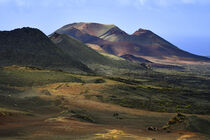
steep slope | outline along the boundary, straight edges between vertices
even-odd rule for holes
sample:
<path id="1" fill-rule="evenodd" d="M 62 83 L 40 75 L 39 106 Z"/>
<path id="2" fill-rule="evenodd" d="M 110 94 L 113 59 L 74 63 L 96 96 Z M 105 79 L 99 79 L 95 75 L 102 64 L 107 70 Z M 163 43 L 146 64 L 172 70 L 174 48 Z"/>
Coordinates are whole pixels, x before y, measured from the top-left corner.
<path id="1" fill-rule="evenodd" d="M 71 57 L 76 59 L 88 65 L 89 64 L 107 64 L 111 63 L 108 59 L 101 55 L 97 52 L 94 50 L 88 47 L 80 41 L 70 36 L 63 34 L 54 33 L 50 38 L 53 42 L 59 46 L 59 48 L 60 48 L 71 56 Z"/>
<path id="2" fill-rule="evenodd" d="M 12 65 L 33 66 L 46 68 L 61 69 L 74 72 L 91 72 L 91 70 L 86 66 L 82 63 L 74 59 L 67 54 L 56 46 L 46 35 L 39 30 L 38 29 L 26 28 L 21 28 L 23 29 L 18 29 L 11 31 L 1 31 L 0 34 L 0 64 L 1 66 L 6 65 Z"/>
<path id="3" fill-rule="evenodd" d="M 128 34 L 117 27 L 116 26 L 110 29 L 102 35 L 98 37 L 102 38 L 101 39 L 113 42 L 122 41 L 128 40 L 130 36 Z"/>
<path id="4" fill-rule="evenodd" d="M 80 30 L 73 27 L 68 27 L 70 28 L 62 28 L 56 31 L 56 33 L 61 34 L 66 34 L 75 38 L 85 43 L 91 42 L 95 42 L 95 41 L 99 40 L 99 38 L 91 35 L 87 33 L 80 31 Z M 51 36 L 54 34 L 49 35 Z"/>
<path id="5" fill-rule="evenodd" d="M 105 55 L 103 55 L 99 53 L 91 48 L 87 46 L 80 41 L 68 35 L 64 34 L 61 34 L 55 33 L 51 35 L 50 38 L 56 45 L 70 56 L 76 59 L 89 67 L 95 72 L 103 73 L 107 73 L 107 71 L 108 71 L 112 72 L 110 73 L 117 72 L 119 68 L 124 69 L 132 70 L 142 69 L 140 70 L 144 69 L 141 65 L 135 64 L 125 60 L 126 59 L 112 59 L 112 57 Z"/>
<path id="6" fill-rule="evenodd" d="M 94 44 L 99 46 L 108 53 L 110 53 L 118 56 L 127 55 L 127 54 L 135 56 L 143 57 L 150 60 L 157 59 L 164 61 L 178 62 L 193 61 L 198 61 L 209 62 L 210 60 L 209 58 L 196 55 L 187 52 L 180 49 L 159 36 L 152 32 L 148 30 L 140 29 L 131 35 L 130 35 L 123 31 L 115 25 L 107 25 L 95 23 L 74 23 L 65 26 L 61 28 L 56 31 L 58 33 L 67 34 L 85 43 Z M 76 33 L 71 30 L 77 30 Z"/>
<path id="7" fill-rule="evenodd" d="M 100 53 L 106 53 L 105 50 L 102 49 L 99 45 L 95 44 L 86 43 L 87 46 Z"/>

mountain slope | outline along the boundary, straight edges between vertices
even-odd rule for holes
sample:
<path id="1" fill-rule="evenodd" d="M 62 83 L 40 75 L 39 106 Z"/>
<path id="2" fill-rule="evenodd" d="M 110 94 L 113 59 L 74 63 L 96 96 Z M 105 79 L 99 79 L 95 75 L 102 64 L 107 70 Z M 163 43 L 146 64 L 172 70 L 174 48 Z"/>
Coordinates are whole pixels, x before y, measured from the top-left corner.
<path id="1" fill-rule="evenodd" d="M 54 33 L 50 38 L 53 42 L 59 46 L 59 48 L 60 48 L 71 56 L 71 57 L 76 59 L 88 65 L 89 64 L 108 64 L 109 62 L 109 60 L 94 50 L 88 47 L 80 41 L 70 36 L 64 34 L 60 34 Z"/>
<path id="2" fill-rule="evenodd" d="M 129 36 L 126 32 L 123 31 L 119 28 L 115 26 L 116 27 L 114 27 L 110 29 L 102 35 L 98 37 L 104 40 L 111 41 L 111 42 L 122 41 L 126 40 L 130 37 Z"/>
<path id="3" fill-rule="evenodd" d="M 149 46 L 153 51 L 156 55 L 156 56 L 167 57 L 178 57 L 178 59 L 188 60 L 197 61 L 208 61 L 210 60 L 206 58 L 201 56 L 195 55 L 180 49 L 164 39 L 152 32 L 148 30 L 140 29 L 133 34 L 131 36 L 132 40 L 130 41 L 140 45 L 145 46 Z M 141 54 L 147 56 L 151 56 L 155 54 Z"/>
<path id="4" fill-rule="evenodd" d="M 109 70 L 109 73 L 114 73 L 120 71 L 117 69 L 136 70 L 140 70 L 144 69 L 141 65 L 133 63 L 121 58 L 122 59 L 112 59 L 114 58 L 107 55 L 104 55 L 97 52 L 80 41 L 68 35 L 64 34 L 53 33 L 55 34 L 51 34 L 50 38 L 56 45 L 70 56 L 75 59 L 82 62 L 82 63 L 86 65 L 90 68 L 95 72 L 97 72 L 101 74 L 107 73 Z"/>
<path id="5" fill-rule="evenodd" d="M 61 34 L 66 34 L 75 38 L 76 38 L 81 41 L 85 43 L 89 42 L 93 42 L 98 40 L 99 38 L 86 33 L 79 30 L 73 27 L 69 27 L 71 28 L 61 28 L 61 29 L 56 31 L 56 33 Z M 51 36 L 54 34 L 49 35 Z"/>
<path id="6" fill-rule="evenodd" d="M 6 65 L 12 65 L 33 66 L 46 68 L 61 69 L 76 72 L 91 72 L 91 71 L 87 66 L 80 62 L 74 59 L 60 49 L 43 33 L 41 31 L 37 29 L 27 28 L 21 28 L 23 29 L 18 29 L 11 31 L 1 31 L 0 34 L 0 64 L 1 66 Z"/>
<path id="7" fill-rule="evenodd" d="M 197 61 L 210 62 L 209 58 L 196 55 L 187 52 L 180 49 L 159 36 L 152 32 L 148 30 L 140 29 L 131 35 L 130 35 L 123 31 L 115 25 L 107 25 L 95 23 L 75 23 L 64 26 L 56 31 L 57 33 L 66 34 L 72 36 L 77 39 L 85 43 L 94 44 L 99 46 L 108 53 L 110 53 L 118 56 L 127 55 L 127 54 L 131 55 L 145 58 L 150 60 L 157 59 L 165 61 L 177 62 L 192 61 Z M 73 32 L 72 30 L 77 30 L 77 32 Z"/>
<path id="8" fill-rule="evenodd" d="M 125 54 L 127 55 L 122 55 L 121 57 L 127 60 L 129 60 L 134 62 L 147 63 L 151 63 L 151 62 L 143 58 L 134 56 L 133 55 Z"/>

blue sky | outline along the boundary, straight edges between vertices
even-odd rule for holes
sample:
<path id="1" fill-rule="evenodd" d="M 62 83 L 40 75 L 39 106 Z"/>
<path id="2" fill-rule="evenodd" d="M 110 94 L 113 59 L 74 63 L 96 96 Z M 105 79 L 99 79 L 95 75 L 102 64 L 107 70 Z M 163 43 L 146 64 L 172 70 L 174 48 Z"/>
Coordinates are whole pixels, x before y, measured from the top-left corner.
<path id="1" fill-rule="evenodd" d="M 132 33 L 139 28 L 143 28 L 151 30 L 180 48 L 196 54 L 205 55 L 210 55 L 210 0 L 0 0 L 0 30 L 9 30 L 26 26 L 40 28 L 44 33 L 49 34 L 65 24 L 76 22 L 95 22 L 109 24 L 115 24 L 128 33 Z"/>

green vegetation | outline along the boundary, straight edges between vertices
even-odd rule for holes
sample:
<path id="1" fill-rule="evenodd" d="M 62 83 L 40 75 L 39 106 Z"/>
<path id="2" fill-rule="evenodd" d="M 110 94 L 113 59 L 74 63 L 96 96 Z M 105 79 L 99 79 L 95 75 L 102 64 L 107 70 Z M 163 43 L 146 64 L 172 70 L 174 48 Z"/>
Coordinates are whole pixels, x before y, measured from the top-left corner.
<path id="1" fill-rule="evenodd" d="M 84 121 L 91 122 L 92 123 L 96 122 L 94 120 L 90 115 L 82 113 L 75 113 L 75 114 L 70 117 L 72 117 L 80 119 Z"/>
<path id="2" fill-rule="evenodd" d="M 184 129 L 192 132 L 196 132 L 203 133 L 208 135 L 209 134 L 210 126 L 210 121 L 205 119 L 199 118 L 201 117 L 191 116 L 186 116 L 180 113 L 178 113 L 175 117 L 171 118 L 162 128 L 164 130 L 171 131 L 169 130 L 178 129 L 176 128 L 180 129 Z"/>
<path id="3" fill-rule="evenodd" d="M 105 87 L 100 90 L 96 90 L 101 94 L 92 94 L 92 91 L 97 91 L 94 89 L 87 88 L 80 92 L 89 100 L 92 100 L 100 102 L 104 102 L 121 105 L 122 107 L 137 108 L 147 110 L 162 112 L 182 112 L 187 113 L 206 114 L 210 114 L 209 110 L 210 106 L 209 101 L 210 82 L 210 78 L 204 74 L 202 75 L 198 75 L 186 72 L 182 72 L 168 71 L 166 74 L 166 69 L 164 69 L 164 73 L 159 70 L 157 71 L 142 71 L 138 73 L 132 73 L 134 74 L 126 73 L 125 75 L 118 77 L 114 77 L 108 76 L 104 77 L 94 76 L 90 76 L 71 74 L 60 71 L 55 71 L 45 70 L 27 67 L 9 66 L 11 67 L 5 67 L 0 69 L 0 93 L 4 95 L 9 95 L 15 93 L 19 93 L 24 92 L 27 88 L 41 86 L 48 84 L 57 83 L 73 82 L 82 83 L 83 86 L 90 84 L 104 85 Z M 43 95 L 51 95 L 51 93 L 42 92 Z M 115 82 L 115 84 L 109 84 L 111 81 Z M 110 86 L 105 86 L 107 83 Z"/>
<path id="4" fill-rule="evenodd" d="M 55 33 L 50 37 L 53 42 L 63 51 L 67 53 L 70 57 L 75 59 L 81 62 L 86 65 L 97 74 L 102 75 L 107 75 L 122 74 L 128 72 L 128 71 L 141 70 L 145 69 L 144 67 L 138 64 L 133 63 L 124 59 L 113 55 L 107 54 L 101 54 L 90 48 L 80 41 L 73 38 L 73 37 L 63 34 L 60 35 L 60 34 Z"/>
<path id="5" fill-rule="evenodd" d="M 116 104 L 126 107 L 143 109 L 148 110 L 162 112 L 182 112 L 187 113 L 206 114 L 210 114 L 209 110 L 210 106 L 209 101 L 210 82 L 210 78 L 204 74 L 204 75 L 193 74 L 186 72 L 172 72 L 168 70 L 168 73 L 151 71 L 143 73 L 144 72 L 134 75 L 132 80 L 131 76 L 111 77 L 107 77 L 108 79 L 116 81 L 122 84 L 112 85 L 105 88 L 102 92 L 104 93 L 99 96 L 96 96 L 100 101 L 105 102 Z M 85 97 L 91 99 L 89 95 Z"/>
<path id="6" fill-rule="evenodd" d="M 1 68 L 0 71 L 0 86 L 11 86 L 24 87 L 39 86 L 52 83 L 63 82 L 82 82 L 81 80 L 70 74 L 57 71 L 43 70 L 28 70 L 27 67 L 20 69 L 14 68 L 12 67 L 8 69 L 4 68 Z"/>
<path id="7" fill-rule="evenodd" d="M 88 113 L 86 112 L 88 111 L 82 110 L 66 110 L 64 111 L 59 114 L 59 118 L 61 115 L 63 119 L 63 117 L 68 119 L 69 118 L 75 118 L 80 120 L 83 121 L 94 123 L 95 121 L 92 116 Z"/>

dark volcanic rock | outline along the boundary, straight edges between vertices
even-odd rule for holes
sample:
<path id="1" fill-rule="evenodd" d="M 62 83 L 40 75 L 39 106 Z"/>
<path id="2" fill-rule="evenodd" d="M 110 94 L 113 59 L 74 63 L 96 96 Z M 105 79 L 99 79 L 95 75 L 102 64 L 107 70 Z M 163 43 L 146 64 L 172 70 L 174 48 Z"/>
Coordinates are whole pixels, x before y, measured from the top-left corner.
<path id="1" fill-rule="evenodd" d="M 1 66 L 6 65 L 14 65 L 31 66 L 48 68 L 59 69 L 63 69 L 71 71 L 81 71 L 90 72 L 90 69 L 86 66 L 80 62 L 72 58 L 67 54 L 56 46 L 46 35 L 39 30 L 38 29 L 28 28 L 21 28 L 23 29 L 18 29 L 11 31 L 1 31 L 0 34 L 0 64 Z"/>

